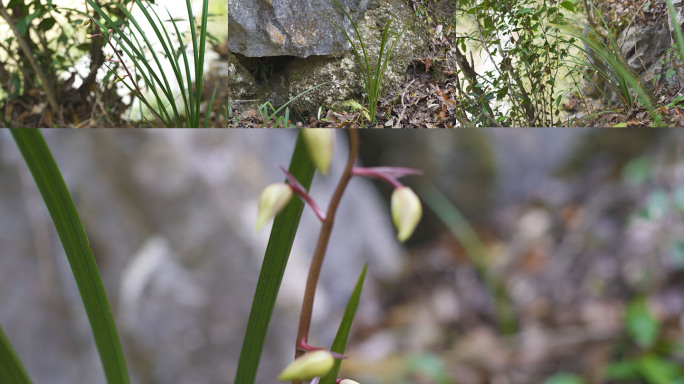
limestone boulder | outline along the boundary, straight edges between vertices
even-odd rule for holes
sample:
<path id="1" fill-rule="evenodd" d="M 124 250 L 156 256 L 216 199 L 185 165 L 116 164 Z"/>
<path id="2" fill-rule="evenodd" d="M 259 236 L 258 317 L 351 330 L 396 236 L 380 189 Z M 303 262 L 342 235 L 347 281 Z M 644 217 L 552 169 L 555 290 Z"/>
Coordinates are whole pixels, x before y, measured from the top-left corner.
<path id="1" fill-rule="evenodd" d="M 664 23 L 654 23 L 656 24 L 638 25 L 633 25 L 623 30 L 618 37 L 617 43 L 625 59 L 628 66 L 645 80 L 649 82 L 653 76 L 660 75 L 665 79 L 664 72 L 668 69 L 667 60 L 662 60 L 670 46 L 671 41 L 669 31 L 667 27 Z"/>
<path id="2" fill-rule="evenodd" d="M 285 102 L 315 86 L 326 82 L 330 83 L 300 97 L 291 105 L 291 109 L 298 114 L 311 114 L 316 112 L 319 107 L 328 108 L 338 107 L 339 102 L 352 98 L 357 99 L 365 93 L 364 84 L 354 51 L 350 50 L 338 57 L 322 57 L 303 59 L 296 59 L 289 63 L 286 70 L 288 88 L 285 99 L 277 102 Z M 391 28 L 398 33 L 413 15 L 412 9 L 400 0 L 393 0 L 389 2 L 378 2 L 376 7 L 367 11 L 364 17 L 358 21 L 358 28 L 363 38 L 371 63 L 376 63 L 381 43 L 382 28 L 391 20 Z M 404 83 L 407 69 L 414 58 L 420 56 L 427 42 L 427 34 L 420 28 L 421 22 L 415 18 L 400 38 L 386 72 L 383 82 L 383 95 L 398 92 L 400 85 Z"/>
<path id="3" fill-rule="evenodd" d="M 244 68 L 230 52 L 228 52 L 227 68 L 226 72 L 228 79 L 229 99 L 252 98 L 257 95 L 257 90 L 255 84 L 255 80 L 252 74 Z"/>
<path id="4" fill-rule="evenodd" d="M 306 57 L 313 55 L 338 55 L 346 52 L 349 47 L 347 40 L 341 32 L 331 24 L 328 18 L 351 32 L 351 26 L 332 0 L 228 0 L 228 45 L 230 51 L 249 57 L 287 56 Z M 350 11 L 354 19 L 364 12 L 370 0 L 341 0 L 340 4 Z"/>

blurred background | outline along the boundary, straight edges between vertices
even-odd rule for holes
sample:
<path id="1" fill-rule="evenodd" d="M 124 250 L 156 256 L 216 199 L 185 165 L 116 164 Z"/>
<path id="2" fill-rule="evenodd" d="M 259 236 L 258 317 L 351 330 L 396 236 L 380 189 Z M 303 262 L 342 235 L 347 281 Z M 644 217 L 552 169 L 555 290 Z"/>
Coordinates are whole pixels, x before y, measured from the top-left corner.
<path id="1" fill-rule="evenodd" d="M 404 178 L 423 200 L 424 217 L 412 239 L 399 245 L 389 217 L 389 187 L 355 177 L 343 198 L 316 297 L 311 344 L 330 346 L 351 291 L 365 261 L 369 271 L 341 374 L 363 384 L 532 383 L 684 383 L 684 134 L 676 131 L 570 130 L 362 131 L 360 163 L 366 166 L 405 166 L 423 169 L 424 175 Z M 254 232 L 258 194 L 266 185 L 284 179 L 275 165 L 287 166 L 294 146 L 296 131 L 43 131 L 69 187 L 91 243 L 116 319 L 134 383 L 232 383 L 269 228 Z M 49 215 L 9 132 L 0 130 L 0 322 L 35 383 L 104 383 L 104 377 L 76 286 Z M 257 381 L 273 384 L 278 373 L 291 359 L 305 279 L 320 225 L 311 211 L 305 209 L 278 299 Z M 311 195 L 325 208 L 346 159 L 346 136 L 338 130 L 331 176 L 315 176 Z"/>

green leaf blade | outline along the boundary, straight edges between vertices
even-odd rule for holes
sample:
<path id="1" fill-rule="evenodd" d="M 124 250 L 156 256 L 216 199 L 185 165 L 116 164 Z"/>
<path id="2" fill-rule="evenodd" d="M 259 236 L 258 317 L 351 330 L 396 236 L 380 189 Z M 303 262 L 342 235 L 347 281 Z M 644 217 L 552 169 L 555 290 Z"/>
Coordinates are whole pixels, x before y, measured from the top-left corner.
<path id="1" fill-rule="evenodd" d="M 271 233 L 260 272 L 239 360 L 234 383 L 247 384 L 254 383 L 266 335 L 272 315 L 277 296 L 304 206 L 303 202 L 299 199 L 292 199 L 283 211 L 276 216 Z M 315 167 L 309 158 L 300 131 L 288 171 L 308 190 L 312 182 L 315 171 Z"/>
<path id="2" fill-rule="evenodd" d="M 120 342 L 113 317 L 88 239 L 61 173 L 40 131 L 36 129 L 12 129 L 11 133 L 31 172 L 51 216 L 69 262 L 85 308 L 108 383 L 115 384 L 129 384 L 128 373 Z"/>
<path id="3" fill-rule="evenodd" d="M 22 364 L 15 352 L 1 327 L 0 328 L 0 363 L 0 383 L 28 384 L 32 383 Z"/>
<path id="4" fill-rule="evenodd" d="M 331 351 L 341 354 L 344 354 L 350 331 L 358 306 L 362 289 L 366 274 L 368 264 L 365 264 L 354 289 L 351 295 L 346 308 L 336 336 L 331 347 Z M 334 384 L 340 369 L 341 364 L 341 360 L 337 359 L 333 368 L 330 373 L 321 379 L 320 384 Z"/>
<path id="5" fill-rule="evenodd" d="M 642 348 L 649 348 L 653 346 L 657 340 L 660 332 L 660 325 L 647 308 L 646 298 L 640 297 L 631 301 L 626 310 L 625 321 L 628 332 L 635 342 Z"/>

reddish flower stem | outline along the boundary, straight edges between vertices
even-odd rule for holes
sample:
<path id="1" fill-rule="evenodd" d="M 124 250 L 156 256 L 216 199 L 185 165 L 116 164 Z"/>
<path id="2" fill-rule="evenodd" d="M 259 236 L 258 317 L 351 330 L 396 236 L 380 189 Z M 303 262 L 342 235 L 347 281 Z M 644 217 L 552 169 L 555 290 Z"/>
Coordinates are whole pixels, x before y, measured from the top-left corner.
<path id="1" fill-rule="evenodd" d="M 310 207 L 314 212 L 321 222 L 325 221 L 326 215 L 318 206 L 303 186 L 299 183 L 297 179 L 284 168 L 282 166 L 278 166 L 281 170 L 286 176 L 291 187 L 293 191 L 303 199 Z"/>
<path id="2" fill-rule="evenodd" d="M 351 170 L 353 175 L 376 178 L 385 182 L 392 186 L 394 188 L 399 188 L 404 186 L 397 178 L 409 174 L 416 174 L 415 170 L 407 168 L 400 168 L 394 169 L 390 167 L 380 167 L 372 168 L 356 167 Z"/>
<path id="3" fill-rule="evenodd" d="M 298 331 L 295 348 L 295 359 L 305 353 L 299 347 L 302 343 L 307 344 L 311 321 L 315 293 L 323 261 L 333 226 L 335 215 L 345 189 L 352 176 L 352 169 L 358 153 L 359 141 L 359 135 L 357 129 L 349 129 L 349 154 L 347 164 L 336 188 L 329 204 L 325 220 L 323 221 L 316 248 L 312 260 L 307 280 L 303 302 L 301 311 Z M 302 383 L 294 380 L 293 384 L 300 384 Z"/>

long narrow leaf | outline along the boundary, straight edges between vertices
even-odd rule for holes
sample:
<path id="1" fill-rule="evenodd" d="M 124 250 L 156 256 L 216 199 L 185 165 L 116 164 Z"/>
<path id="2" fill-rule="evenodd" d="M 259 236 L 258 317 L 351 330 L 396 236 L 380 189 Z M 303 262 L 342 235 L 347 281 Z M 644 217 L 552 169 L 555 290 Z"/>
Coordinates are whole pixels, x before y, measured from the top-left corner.
<path id="1" fill-rule="evenodd" d="M 180 66 L 175 52 L 170 52 L 166 51 L 166 44 L 170 47 L 173 48 L 173 43 L 169 35 L 167 28 L 162 28 L 166 39 L 165 49 L 167 56 L 167 62 L 171 65 L 178 84 L 185 108 L 186 121 L 190 115 L 189 105 L 183 82 L 183 79 Z M 176 33 L 177 40 L 179 44 L 180 50 L 183 54 L 187 67 L 187 59 L 184 54 L 185 48 L 182 36 L 177 27 L 175 19 L 172 16 L 167 7 L 166 11 L 169 18 Z M 163 23 L 159 16 L 155 11 L 153 14 L 156 18 L 158 23 L 163 26 Z"/>
<path id="2" fill-rule="evenodd" d="M 200 109 L 201 93 L 203 85 L 204 61 L 205 57 L 208 17 L 208 0 L 203 0 L 203 5 L 202 9 L 200 33 L 200 44 L 198 54 L 198 59 L 195 64 L 196 75 L 195 80 L 195 87 L 194 89 L 196 97 L 196 106 L 194 127 L 199 127 L 200 120 Z M 190 18 L 193 18 L 191 7 L 188 11 Z M 211 111 L 211 103 L 207 109 Z"/>
<path id="3" fill-rule="evenodd" d="M 12 129 L 11 133 L 27 165 L 31 172 L 54 223 L 69 262 L 85 308 L 108 383 L 113 384 L 129 384 L 129 378 L 119 338 L 113 317 L 89 242 L 73 202 L 57 165 L 40 131 L 32 129 Z"/>
<path id="4" fill-rule="evenodd" d="M 332 345 L 331 351 L 341 354 L 344 354 L 351 328 L 358 306 L 362 289 L 366 274 L 368 265 L 365 264 L 354 289 L 350 297 L 337 333 Z M 321 379 L 320 384 L 334 384 L 340 369 L 341 364 L 341 360 L 336 360 L 333 369 L 326 376 Z"/>
<path id="5" fill-rule="evenodd" d="M 258 281 L 245 334 L 234 383 L 238 384 L 253 384 L 255 379 L 265 339 L 277 296 L 304 206 L 303 202 L 299 199 L 293 199 L 279 215 L 275 218 Z M 314 175 L 315 167 L 307 155 L 303 140 L 300 133 L 292 156 L 289 171 L 307 190 L 310 186 Z"/>
<path id="6" fill-rule="evenodd" d="M 267 122 L 276 117 L 279 112 L 293 102 L 310 92 L 322 86 L 331 83 L 329 82 L 325 82 L 318 85 L 312 87 L 292 98 L 276 110 L 273 106 L 271 106 L 273 113 L 269 115 L 267 111 L 264 115 L 265 119 L 261 127 L 263 128 Z"/>
<path id="7" fill-rule="evenodd" d="M 141 62 L 147 69 L 149 74 L 161 85 L 163 85 L 152 68 L 144 57 L 143 53 L 137 49 L 131 40 L 124 34 L 122 29 L 96 4 L 91 0 L 86 0 L 116 33 L 111 36 L 117 42 L 119 47 L 128 57 L 132 58 L 136 69 L 141 67 Z M 173 126 L 173 124 L 166 108 L 163 108 L 163 103 L 154 86 L 155 83 L 148 78 L 145 71 L 141 70 L 139 74 L 144 78 L 144 82 L 150 87 L 154 94 L 158 104 L 161 108 L 161 113 L 157 113 L 164 124 L 168 127 Z M 106 31 L 110 28 L 97 20 L 97 18 L 93 18 L 93 22 L 97 24 L 102 31 Z M 141 102 L 152 111 L 157 111 L 146 100 L 145 98 L 139 97 Z M 86 17 L 91 17 L 91 16 L 79 10 L 69 8 L 65 8 L 80 14 Z M 136 90 L 125 82 L 123 83 L 132 93 L 137 94 Z M 168 90 L 162 88 L 164 95 L 167 99 L 172 98 Z M 137 36 L 133 35 L 137 42 Z M 122 45 L 122 41 L 126 43 Z"/>
<path id="8" fill-rule="evenodd" d="M 31 381 L 22 364 L 12 347 L 1 327 L 0 328 L 0 383 L 25 384 L 30 384 Z"/>
<path id="9" fill-rule="evenodd" d="M 172 110 L 179 126 L 181 126 L 181 119 L 176 106 L 175 99 L 171 91 L 171 88 L 158 56 L 155 51 L 154 46 L 149 39 L 138 22 L 126 8 L 117 2 L 116 5 L 127 18 L 129 21 L 137 30 L 149 49 L 153 59 L 156 64 L 164 83 L 163 89 Z M 166 46 L 153 18 L 151 16 L 140 0 L 135 0 L 136 3 L 145 16 L 148 22 L 153 29 L 162 46 L 166 49 Z M 161 80 L 157 77 L 155 72 L 151 72 L 151 74 L 157 81 L 160 86 L 162 86 Z M 140 61 L 145 65 L 147 62 L 146 57 L 142 56 Z M 115 36 L 115 38 L 126 38 L 126 35 Z M 173 57 L 171 52 L 166 51 L 169 58 Z M 138 61 L 134 61 L 135 66 L 139 64 Z M 166 108 L 163 105 L 159 108 Z M 137 38 L 136 34 L 133 35 Z"/>
<path id="10" fill-rule="evenodd" d="M 219 84 L 216 84 L 210 100 L 206 115 L 205 116 L 205 122 L 203 127 L 206 128 L 212 111 L 211 111 L 215 97 L 218 85 Z"/>
<path id="11" fill-rule="evenodd" d="M 106 31 L 111 28 L 116 32 L 111 36 L 118 44 L 119 48 L 124 51 L 127 56 L 133 59 L 133 63 L 136 68 L 146 67 L 147 71 L 140 70 L 140 75 L 144 77 L 145 82 L 154 93 L 158 103 L 158 107 L 163 113 L 167 115 L 168 120 L 163 122 L 168 126 L 172 126 L 173 124 L 164 105 L 156 91 L 155 82 L 159 85 L 166 99 L 172 104 L 174 104 L 174 98 L 171 92 L 170 87 L 164 88 L 164 84 L 157 74 L 150 65 L 141 50 L 137 49 L 135 45 L 115 22 L 96 4 L 91 0 L 86 0 L 91 7 L 105 20 L 108 26 L 103 25 L 95 17 L 93 20 L 102 30 Z M 151 44 L 142 31 L 140 27 L 127 9 L 120 4 L 114 3 L 126 17 L 140 32 L 148 47 L 154 52 Z M 148 103 L 144 104 L 153 111 L 156 110 Z M 179 117 L 176 111 L 175 119 L 179 125 Z M 137 40 L 137 35 L 132 32 L 132 36 Z M 154 81 L 147 77 L 146 73 L 149 74 Z M 162 66 L 156 61 L 159 68 Z M 145 100 L 141 98 L 139 99 L 144 102 Z M 79 13 L 83 13 L 77 10 L 75 11 Z M 90 15 L 85 14 L 87 18 Z M 130 89 L 132 87 L 125 85 Z M 153 55 L 156 60 L 156 55 Z"/>

